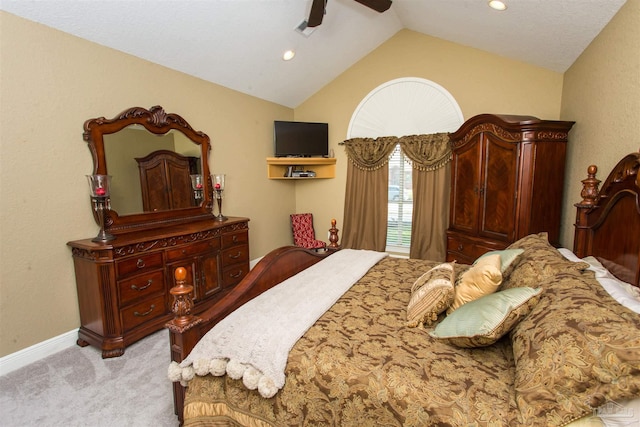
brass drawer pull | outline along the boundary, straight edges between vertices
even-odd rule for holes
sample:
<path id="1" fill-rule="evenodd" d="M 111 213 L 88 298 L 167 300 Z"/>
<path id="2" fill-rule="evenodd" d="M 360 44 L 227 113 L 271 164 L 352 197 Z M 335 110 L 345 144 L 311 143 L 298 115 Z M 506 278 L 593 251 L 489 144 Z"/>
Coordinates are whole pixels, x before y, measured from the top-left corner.
<path id="1" fill-rule="evenodd" d="M 233 235 L 232 238 L 232 240 L 235 244 L 238 240 L 238 239 L 237 235 Z"/>
<path id="2" fill-rule="evenodd" d="M 139 269 L 144 268 L 146 265 L 143 259 L 138 259 L 136 265 Z"/>
<path id="3" fill-rule="evenodd" d="M 236 255 L 233 255 L 229 254 L 229 258 L 236 259 L 241 258 L 239 257 L 243 254 L 242 253 L 241 251 L 238 251 Z"/>
<path id="4" fill-rule="evenodd" d="M 140 313 L 136 311 L 134 312 L 134 316 L 140 317 L 144 317 L 148 315 L 155 309 L 155 305 L 153 303 L 150 308 L 147 312 L 141 313 Z"/>
<path id="5" fill-rule="evenodd" d="M 229 276 L 234 279 L 239 277 L 243 274 L 243 270 L 239 270 L 236 274 L 230 273 Z"/>
<path id="6" fill-rule="evenodd" d="M 464 249 L 464 245 L 463 244 L 459 244 L 457 249 L 459 250 L 457 251 L 462 251 Z"/>
<path id="7" fill-rule="evenodd" d="M 147 284 L 141 287 L 137 287 L 136 285 L 131 285 L 131 289 L 138 291 L 141 291 L 146 289 L 152 285 L 153 281 L 154 280 L 150 279 L 147 282 Z"/>

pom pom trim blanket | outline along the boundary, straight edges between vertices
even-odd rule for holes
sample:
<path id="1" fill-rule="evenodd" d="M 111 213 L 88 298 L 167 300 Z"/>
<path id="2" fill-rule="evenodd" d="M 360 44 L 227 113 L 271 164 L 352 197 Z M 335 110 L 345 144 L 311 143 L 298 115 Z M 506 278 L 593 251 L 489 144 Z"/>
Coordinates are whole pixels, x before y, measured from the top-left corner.
<path id="1" fill-rule="evenodd" d="M 285 369 L 289 352 L 302 335 L 354 284 L 376 263 L 385 257 L 387 253 L 364 250 L 343 249 L 272 288 L 242 306 L 222 320 L 199 341 L 186 359 L 180 363 L 172 362 L 168 372 L 170 381 L 181 381 L 184 386 L 195 375 L 203 376 L 209 374 L 217 376 L 227 375 L 235 379 L 241 379 L 247 388 L 258 391 L 265 398 L 273 397 L 285 384 Z"/>

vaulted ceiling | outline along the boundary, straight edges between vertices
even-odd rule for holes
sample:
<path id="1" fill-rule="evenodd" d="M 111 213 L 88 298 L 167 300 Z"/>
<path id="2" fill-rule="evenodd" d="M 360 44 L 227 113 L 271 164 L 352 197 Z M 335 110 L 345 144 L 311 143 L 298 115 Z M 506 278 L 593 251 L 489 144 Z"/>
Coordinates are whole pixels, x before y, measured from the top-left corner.
<path id="1" fill-rule="evenodd" d="M 328 0 L 323 23 L 308 35 L 295 30 L 308 17 L 312 0 L 1 0 L 0 9 L 97 43 L 253 96 L 294 108 L 401 29 L 408 29 L 563 73 L 570 66 L 622 6 L 626 0 L 505 0 L 508 8 L 501 12 L 489 8 L 486 0 L 394 0 L 390 10 L 380 14 L 353 0 Z M 288 48 L 297 51 L 294 59 L 285 62 L 281 56 Z"/>

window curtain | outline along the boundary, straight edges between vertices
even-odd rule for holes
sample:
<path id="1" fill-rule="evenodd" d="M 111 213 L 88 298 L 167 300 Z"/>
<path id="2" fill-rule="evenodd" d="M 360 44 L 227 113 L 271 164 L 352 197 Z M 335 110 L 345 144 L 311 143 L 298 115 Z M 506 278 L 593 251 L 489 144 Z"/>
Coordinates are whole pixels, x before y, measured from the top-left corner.
<path id="1" fill-rule="evenodd" d="M 384 251 L 386 247 L 386 237 L 388 204 L 388 159 L 398 143 L 398 137 L 381 137 L 376 139 L 368 138 L 353 138 L 343 142 L 348 159 L 344 214 L 343 233 L 341 247 L 345 248 Z"/>
<path id="2" fill-rule="evenodd" d="M 398 139 L 403 154 L 412 162 L 413 206 L 410 258 L 428 259 L 438 261 L 444 261 L 446 257 L 446 230 L 448 226 L 450 185 L 450 172 L 451 150 L 448 133 L 438 133 L 434 134 L 405 136 Z"/>

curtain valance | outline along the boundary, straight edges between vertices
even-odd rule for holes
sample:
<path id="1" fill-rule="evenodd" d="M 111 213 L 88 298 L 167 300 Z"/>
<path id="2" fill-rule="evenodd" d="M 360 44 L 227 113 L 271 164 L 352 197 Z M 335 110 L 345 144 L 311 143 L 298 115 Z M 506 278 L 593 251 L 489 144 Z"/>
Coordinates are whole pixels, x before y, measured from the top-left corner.
<path id="1" fill-rule="evenodd" d="M 434 134 L 428 134 L 404 136 L 399 139 L 400 148 L 407 158 L 411 160 L 413 168 L 424 171 L 429 171 L 439 169 L 451 160 L 452 152 L 449 139 L 449 133 L 436 133 Z"/>
<path id="2" fill-rule="evenodd" d="M 414 169 L 426 171 L 438 169 L 448 163 L 451 159 L 451 149 L 449 141 L 449 133 L 437 133 L 432 134 L 412 135 L 400 137 L 391 136 L 374 138 L 352 138 L 341 143 L 345 148 L 346 153 L 351 162 L 358 168 L 364 170 L 376 170 L 383 166 L 387 163 L 397 144 L 411 162 Z"/>
<path id="3" fill-rule="evenodd" d="M 346 153 L 351 161 L 358 169 L 365 170 L 375 170 L 380 168 L 387 164 L 390 156 L 398 142 L 398 138 L 394 136 L 389 137 L 369 138 L 352 138 L 341 143 L 345 148 Z"/>

